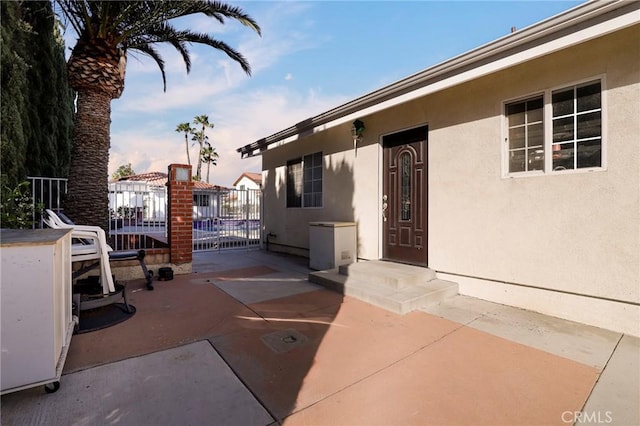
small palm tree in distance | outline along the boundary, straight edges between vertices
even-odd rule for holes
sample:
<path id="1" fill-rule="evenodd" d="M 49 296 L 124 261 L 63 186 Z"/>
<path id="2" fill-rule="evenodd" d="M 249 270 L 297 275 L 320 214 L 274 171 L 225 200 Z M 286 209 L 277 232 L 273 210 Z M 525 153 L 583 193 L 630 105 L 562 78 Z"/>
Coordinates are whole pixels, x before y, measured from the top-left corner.
<path id="1" fill-rule="evenodd" d="M 183 132 L 184 134 L 185 146 L 187 158 L 188 165 L 191 165 L 190 159 L 189 148 L 188 140 L 188 136 L 193 130 L 188 122 L 184 122 L 186 123 L 179 123 L 176 129 L 176 132 Z"/>
<path id="2" fill-rule="evenodd" d="M 219 156 L 215 148 L 213 148 L 209 142 L 206 142 L 204 147 L 202 151 L 201 160 L 202 162 L 207 164 L 207 183 L 210 183 L 209 179 L 210 175 L 210 166 L 212 165 L 217 166 L 217 160 Z"/>
<path id="3" fill-rule="evenodd" d="M 208 116 L 204 114 L 194 117 L 193 123 L 197 126 L 200 126 L 200 130 L 193 131 L 193 140 L 199 144 L 199 156 L 197 168 L 196 177 L 201 181 L 201 170 L 203 150 L 208 139 L 206 132 L 207 128 L 214 129 L 214 124 L 209 122 Z"/>

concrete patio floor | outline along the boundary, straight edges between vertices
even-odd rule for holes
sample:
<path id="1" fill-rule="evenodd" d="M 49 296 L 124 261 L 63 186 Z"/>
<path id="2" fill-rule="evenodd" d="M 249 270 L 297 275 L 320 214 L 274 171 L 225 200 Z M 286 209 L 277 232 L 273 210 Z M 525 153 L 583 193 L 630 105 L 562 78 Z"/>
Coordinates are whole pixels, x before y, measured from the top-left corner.
<path id="1" fill-rule="evenodd" d="M 138 309 L 132 318 L 113 327 L 73 337 L 59 391 L 48 395 L 39 387 L 1 396 L 1 425 L 375 425 L 493 425 L 640 424 L 640 339 L 630 336 L 459 295 L 427 310 L 399 316 L 307 282 L 307 260 L 258 251 L 230 251 L 194 254 L 194 273 L 155 283 L 155 292 L 145 291 L 143 280 L 128 283 L 129 302 Z"/>

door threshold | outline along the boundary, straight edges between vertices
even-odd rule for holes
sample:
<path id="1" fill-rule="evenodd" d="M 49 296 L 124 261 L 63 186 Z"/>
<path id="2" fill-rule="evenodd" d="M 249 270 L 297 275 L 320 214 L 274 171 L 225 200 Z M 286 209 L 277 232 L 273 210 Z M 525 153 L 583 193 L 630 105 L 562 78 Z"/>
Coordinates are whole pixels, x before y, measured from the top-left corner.
<path id="1" fill-rule="evenodd" d="M 426 263 L 411 262 L 409 261 L 401 260 L 386 258 L 383 257 L 378 260 L 389 262 L 403 264 L 421 267 L 428 268 L 428 264 Z"/>

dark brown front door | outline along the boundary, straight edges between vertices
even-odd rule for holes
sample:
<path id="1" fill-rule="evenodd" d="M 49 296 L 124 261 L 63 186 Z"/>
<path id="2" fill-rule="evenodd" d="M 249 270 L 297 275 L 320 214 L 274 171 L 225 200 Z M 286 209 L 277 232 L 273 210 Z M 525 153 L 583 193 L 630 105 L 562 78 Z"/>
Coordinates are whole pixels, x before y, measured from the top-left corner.
<path id="1" fill-rule="evenodd" d="M 416 128 L 383 137 L 383 234 L 383 258 L 390 260 L 427 266 L 427 126 Z"/>

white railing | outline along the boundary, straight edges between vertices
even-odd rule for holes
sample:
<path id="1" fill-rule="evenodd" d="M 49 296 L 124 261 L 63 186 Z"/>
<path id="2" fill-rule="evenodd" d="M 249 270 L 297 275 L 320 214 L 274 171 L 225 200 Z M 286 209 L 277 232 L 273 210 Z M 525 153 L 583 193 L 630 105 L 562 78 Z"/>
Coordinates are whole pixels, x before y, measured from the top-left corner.
<path id="1" fill-rule="evenodd" d="M 193 240 L 193 251 L 223 250 L 228 249 L 261 247 L 261 190 L 237 190 L 233 189 L 213 190 L 202 190 L 198 189 L 194 191 Z"/>
<path id="2" fill-rule="evenodd" d="M 35 207 L 40 206 L 44 209 L 50 209 L 56 212 L 63 211 L 62 203 L 67 190 L 67 178 L 26 177 L 30 184 L 32 200 L 34 207 Z M 33 228 L 43 228 L 42 216 L 38 209 L 34 208 L 33 221 Z"/>
<path id="3" fill-rule="evenodd" d="M 262 195 L 260 190 L 239 190 L 231 189 L 215 190 L 195 189 L 193 195 L 193 250 L 198 251 L 261 247 L 262 235 L 261 205 Z M 144 182 L 120 181 L 109 183 L 109 241 L 114 250 L 127 250 L 151 248 L 167 245 L 166 215 L 167 211 L 167 190 L 165 186 L 152 186 Z M 28 177 L 34 205 L 39 205 L 57 212 L 63 211 L 63 200 L 67 190 L 67 178 Z M 43 228 L 40 213 L 34 213 L 34 227 Z"/>
<path id="4" fill-rule="evenodd" d="M 114 250 L 126 250 L 152 248 L 157 246 L 158 242 L 166 244 L 167 240 L 166 220 L 167 202 L 167 191 L 165 186 L 152 186 L 145 182 L 120 181 L 109 183 L 109 234 Z"/>

